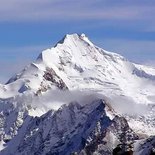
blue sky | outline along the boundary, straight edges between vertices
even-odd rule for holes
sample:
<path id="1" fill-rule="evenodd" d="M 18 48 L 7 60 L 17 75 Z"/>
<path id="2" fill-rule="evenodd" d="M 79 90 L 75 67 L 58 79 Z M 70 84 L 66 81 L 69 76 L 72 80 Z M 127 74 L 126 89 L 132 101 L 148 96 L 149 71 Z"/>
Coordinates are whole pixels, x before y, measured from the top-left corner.
<path id="1" fill-rule="evenodd" d="M 100 46 L 109 51 L 116 52 L 135 62 L 154 65 L 155 55 L 155 21 L 154 17 L 155 13 L 155 0 L 1 0 L 0 9 L 0 80 L 1 84 L 5 82 L 15 73 L 19 71 L 27 64 L 36 59 L 36 58 L 42 50 L 53 46 L 58 41 L 67 33 L 85 33 L 96 45 Z"/>

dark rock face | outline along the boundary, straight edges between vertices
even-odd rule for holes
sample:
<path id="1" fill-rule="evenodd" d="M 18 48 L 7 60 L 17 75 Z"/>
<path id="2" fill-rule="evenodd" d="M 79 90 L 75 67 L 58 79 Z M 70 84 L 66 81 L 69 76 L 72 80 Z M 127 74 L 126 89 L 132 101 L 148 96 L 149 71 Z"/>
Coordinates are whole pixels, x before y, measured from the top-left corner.
<path id="1" fill-rule="evenodd" d="M 20 138 L 20 143 L 16 150 L 15 149 L 13 153 L 21 155 L 25 153 L 35 155 L 42 155 L 46 154 L 55 155 L 68 155 L 72 154 L 89 155 L 97 153 L 100 155 L 107 155 L 112 154 L 114 148 L 112 146 L 116 147 L 118 146 L 111 141 L 109 144 L 109 140 L 108 136 L 112 135 L 118 140 L 121 145 L 126 145 L 130 140 L 134 140 L 138 138 L 137 136 L 129 127 L 126 120 L 122 117 L 117 116 L 112 120 L 107 116 L 105 108 L 107 106 L 103 100 L 96 100 L 91 103 L 85 105 L 81 105 L 76 102 L 71 103 L 68 105 L 63 105 L 59 110 L 54 112 L 50 111 L 40 117 L 36 117 L 30 120 L 25 133 L 21 139 Z M 5 154 L 5 151 L 8 151 L 7 148 L 1 153 Z M 11 141 L 16 140 L 15 138 Z M 22 128 L 18 131 L 22 130 Z M 124 151 L 126 151 L 123 147 Z"/>
<path id="2" fill-rule="evenodd" d="M 138 140 L 139 138 L 130 128 L 125 118 L 124 117 L 120 117 L 116 116 L 113 120 L 113 122 L 110 128 L 111 128 L 111 129 L 115 134 L 118 138 L 121 143 L 120 144 L 121 148 L 124 152 L 129 151 L 133 149 L 133 146 L 134 140 Z"/>
<path id="3" fill-rule="evenodd" d="M 45 70 L 44 73 L 43 78 L 44 78 L 40 85 L 40 87 L 35 94 L 37 95 L 37 96 L 43 92 L 46 92 L 49 88 L 50 90 L 51 86 L 55 86 L 57 88 L 61 90 L 68 90 L 68 88 L 64 81 L 58 76 L 52 68 L 46 68 L 46 72 Z M 51 83 L 47 85 L 46 83 L 45 85 L 46 81 L 50 82 Z"/>
<path id="4" fill-rule="evenodd" d="M 7 149 L 11 145 L 17 141 L 20 141 L 19 145 L 13 150 L 13 154 L 24 155 L 22 154 L 43 155 L 47 154 L 52 155 L 68 155 L 72 154 L 87 155 L 95 154 L 102 155 L 110 155 L 120 153 L 126 153 L 131 154 L 133 150 L 133 142 L 139 138 L 130 128 L 125 118 L 116 115 L 113 119 L 109 118 L 107 114 L 109 112 L 109 108 L 105 101 L 98 99 L 88 104 L 82 105 L 76 102 L 73 102 L 67 105 L 63 105 L 61 108 L 56 111 L 51 110 L 46 113 L 40 117 L 29 117 L 26 125 L 26 120 L 18 129 L 18 133 L 22 132 L 22 137 L 14 136 L 10 139 L 3 139 L 7 141 L 6 145 L 7 147 L 0 153 L 3 155 L 8 154 L 9 150 Z M 113 112 L 113 110 L 110 111 Z M 117 143 L 114 142 L 117 141 Z"/>
<path id="5" fill-rule="evenodd" d="M 128 151 L 123 151 L 121 146 L 118 145 L 115 149 L 114 149 L 112 154 L 115 155 L 133 155 L 133 151 L 132 150 Z"/>
<path id="6" fill-rule="evenodd" d="M 128 125 L 127 121 L 122 117 L 117 116 L 112 120 L 108 121 L 107 126 L 105 126 L 105 123 L 102 123 L 106 121 L 106 120 L 101 119 L 100 126 L 101 130 L 100 131 L 98 130 L 97 134 L 94 134 L 94 137 L 93 137 L 91 142 L 87 144 L 81 153 L 81 155 L 87 154 L 86 155 L 92 154 L 96 154 L 100 155 L 104 154 L 105 155 L 109 155 L 113 154 L 115 155 L 119 154 L 124 155 L 129 154 L 129 155 L 133 153 L 133 146 L 134 140 L 135 140 L 139 139 L 137 135 L 132 131 Z M 114 147 L 116 147 L 117 148 L 110 147 L 109 144 L 110 139 L 105 138 L 111 134 L 111 133 L 116 136 L 117 139 L 119 143 L 119 145 Z"/>
<path id="7" fill-rule="evenodd" d="M 44 75 L 43 76 L 45 79 L 51 82 L 56 85 L 56 87 L 60 89 L 60 90 L 64 90 L 68 89 L 68 88 L 61 78 L 58 76 L 52 68 L 47 68 Z"/>
<path id="8" fill-rule="evenodd" d="M 22 153 L 23 152 L 25 151 L 30 153 L 34 152 L 34 154 L 69 154 L 72 152 L 80 151 L 81 149 L 85 147 L 87 137 L 91 134 L 93 130 L 96 125 L 97 120 L 99 120 L 101 116 L 101 115 L 105 116 L 104 107 L 104 105 L 102 101 L 94 101 L 92 104 L 83 106 L 77 103 L 72 103 L 67 106 L 64 106 L 53 114 L 53 115 L 49 112 L 48 114 L 43 116 L 40 118 L 35 118 L 29 126 L 28 131 L 24 137 L 23 143 L 19 146 L 18 151 Z M 33 135 L 31 135 L 32 130 L 33 131 L 34 131 Z M 56 139 L 53 142 L 52 139 Z"/>

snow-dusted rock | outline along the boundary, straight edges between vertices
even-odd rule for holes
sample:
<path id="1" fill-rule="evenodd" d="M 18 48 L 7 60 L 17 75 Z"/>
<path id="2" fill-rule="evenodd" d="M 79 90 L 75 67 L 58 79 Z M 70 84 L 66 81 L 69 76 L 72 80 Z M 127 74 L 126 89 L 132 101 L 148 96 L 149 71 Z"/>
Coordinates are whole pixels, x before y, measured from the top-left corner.
<path id="1" fill-rule="evenodd" d="M 96 100 L 91 103 L 85 105 L 81 105 L 77 102 L 71 103 L 68 105 L 64 105 L 58 110 L 54 112 L 50 111 L 40 117 L 36 117 L 30 120 L 23 135 L 20 138 L 18 135 L 11 140 L 13 141 L 8 142 L 5 149 L 0 153 L 3 154 L 11 155 L 12 153 L 17 155 L 28 154 L 36 154 L 40 155 L 49 154 L 69 155 L 76 152 L 80 153 L 82 150 L 90 154 L 98 150 L 100 146 L 100 153 L 102 144 L 102 152 L 105 151 L 105 148 L 112 152 L 113 150 L 119 143 L 123 145 L 128 145 L 139 137 L 132 131 L 128 125 L 127 121 L 123 117 L 115 116 L 115 118 L 111 120 L 107 115 L 106 109 L 106 105 L 105 101 L 101 100 Z M 12 144 L 16 141 L 20 141 L 20 144 L 16 147 L 11 148 Z M 108 138 L 110 135 L 114 137 L 109 145 Z M 19 130 L 19 134 L 23 130 L 23 126 Z"/>

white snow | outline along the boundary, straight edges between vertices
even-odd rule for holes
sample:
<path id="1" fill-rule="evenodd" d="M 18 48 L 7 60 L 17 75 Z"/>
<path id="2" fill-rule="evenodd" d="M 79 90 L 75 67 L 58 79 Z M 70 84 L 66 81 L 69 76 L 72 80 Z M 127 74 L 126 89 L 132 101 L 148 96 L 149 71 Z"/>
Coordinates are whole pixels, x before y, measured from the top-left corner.
<path id="1" fill-rule="evenodd" d="M 40 97 L 48 96 L 44 103 L 48 103 L 47 109 L 36 105 L 40 103 L 38 102 L 43 102 L 43 100 L 38 101 L 35 102 L 37 109 L 33 108 L 29 110 L 29 115 L 34 116 L 39 116 L 46 112 L 52 108 L 56 110 L 60 108 L 64 102 L 58 99 L 63 96 L 56 96 L 58 100 L 52 100 L 53 96 L 46 95 L 51 91 L 49 90 L 57 90 L 56 82 L 58 82 L 58 78 L 59 77 L 66 85 L 70 91 L 91 92 L 91 94 L 100 94 L 105 97 L 109 99 L 112 107 L 116 107 L 116 112 L 122 114 L 126 113 L 128 111 L 134 111 L 134 113 L 141 111 L 142 110 L 134 107 L 141 107 L 138 105 L 147 105 L 151 104 L 154 105 L 155 101 L 155 69 L 150 67 L 135 64 L 127 60 L 123 57 L 118 54 L 106 51 L 96 46 L 87 38 L 85 34 L 80 35 L 76 34 L 68 35 L 60 42 L 58 42 L 56 46 L 49 49 L 43 51 L 39 56 L 37 60 L 29 65 L 25 68 L 18 74 L 11 78 L 6 85 L 0 85 L 0 99 L 8 99 L 12 97 L 14 98 L 19 95 L 24 94 L 43 95 Z M 128 120 L 131 126 L 139 133 L 144 132 L 151 134 L 155 134 L 155 130 L 154 126 L 149 127 L 145 123 L 145 130 L 143 129 L 144 125 L 143 123 L 132 119 L 133 120 Z M 47 80 L 43 77 L 47 68 L 51 68 L 55 73 L 58 77 L 57 78 L 53 77 L 55 83 Z M 70 96 L 68 98 L 77 99 L 74 95 Z M 153 113 L 146 117 L 153 117 L 154 117 L 154 113 Z M 26 104 L 35 104 L 30 101 Z M 108 113 L 109 117 L 115 117 Z"/>
<path id="2" fill-rule="evenodd" d="M 105 95 L 114 94 L 127 96 L 132 98 L 136 103 L 140 103 L 144 104 L 155 103 L 149 97 L 154 95 L 155 90 L 154 83 L 155 80 L 147 79 L 144 77 L 139 77 L 132 73 L 135 69 L 142 70 L 151 75 L 155 75 L 155 69 L 142 66 L 136 65 L 128 61 L 120 55 L 106 51 L 93 45 L 84 34 L 80 35 L 74 34 L 72 35 L 67 35 L 64 39 L 62 43 L 58 43 L 55 47 L 43 51 L 37 61 L 28 66 L 22 72 L 17 75 L 17 79 L 11 83 L 0 87 L 0 98 L 6 98 L 11 97 L 17 95 L 22 87 L 26 87 L 34 92 L 38 90 L 43 79 L 43 75 L 47 66 L 53 69 L 59 77 L 61 77 L 66 84 L 70 89 L 87 89 L 96 91 L 103 91 Z M 45 83 L 48 85 L 48 82 Z"/>
<path id="3" fill-rule="evenodd" d="M 0 142 L 0 151 L 4 149 L 6 147 L 4 145 L 5 143 L 2 139 Z"/>

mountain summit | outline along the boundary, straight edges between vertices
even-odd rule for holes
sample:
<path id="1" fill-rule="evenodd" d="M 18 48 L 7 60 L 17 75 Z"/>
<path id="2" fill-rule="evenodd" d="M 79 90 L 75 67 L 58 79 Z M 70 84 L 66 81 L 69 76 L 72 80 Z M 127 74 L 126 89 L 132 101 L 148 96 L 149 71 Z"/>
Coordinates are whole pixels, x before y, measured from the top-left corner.
<path id="1" fill-rule="evenodd" d="M 5 98 L 12 97 L 20 93 L 23 93 L 27 91 L 31 91 L 34 93 L 45 91 L 44 88 L 48 90 L 48 88 L 53 89 L 57 88 L 64 89 L 88 89 L 102 91 L 104 90 L 104 94 L 114 92 L 114 94 L 118 94 L 131 97 L 135 101 L 138 103 L 145 103 L 147 104 L 152 103 L 152 97 L 151 98 L 148 96 L 154 96 L 154 87 L 152 84 L 155 79 L 155 73 L 154 69 L 144 66 L 139 65 L 132 63 L 120 55 L 118 54 L 106 51 L 94 45 L 84 34 L 80 35 L 76 34 L 67 35 L 53 47 L 50 49 L 45 50 L 38 56 L 37 60 L 24 68 L 21 72 L 17 74 L 13 77 L 3 86 L 1 86 L 0 95 L 1 98 Z M 149 87 L 144 88 L 142 83 L 146 83 L 144 82 L 148 82 Z"/>
<path id="2" fill-rule="evenodd" d="M 20 72 L 9 79 L 5 85 L 0 85 L 0 113 L 1 125 L 0 130 L 1 154 L 11 155 L 12 153 L 20 155 L 25 154 L 46 154 L 59 155 L 75 153 L 96 154 L 111 154 L 120 143 L 122 151 L 141 151 L 139 140 L 147 141 L 148 136 L 155 134 L 154 114 L 155 92 L 155 69 L 145 66 L 136 64 L 129 61 L 119 54 L 109 52 L 93 44 L 85 34 L 73 34 L 67 35 L 52 48 L 42 51 L 36 60 L 26 67 Z M 147 153 L 154 147 L 150 144 L 150 150 L 146 149 Z M 134 146 L 137 141 L 137 148 L 139 145 L 139 150 Z M 132 145 L 132 150 L 128 144 Z M 21 143 L 16 143 L 18 141 Z"/>

